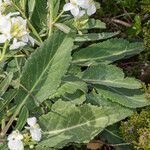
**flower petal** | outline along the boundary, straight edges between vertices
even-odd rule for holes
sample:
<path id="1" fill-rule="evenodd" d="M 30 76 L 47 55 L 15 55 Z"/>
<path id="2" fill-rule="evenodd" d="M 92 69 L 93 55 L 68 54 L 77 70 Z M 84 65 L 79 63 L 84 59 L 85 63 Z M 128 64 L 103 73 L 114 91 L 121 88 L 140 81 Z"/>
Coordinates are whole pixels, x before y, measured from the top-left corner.
<path id="1" fill-rule="evenodd" d="M 6 34 L 10 33 L 11 29 L 11 24 L 10 20 L 6 17 L 8 16 L 4 16 L 0 15 L 0 32 L 3 33 L 8 33 Z"/>
<path id="2" fill-rule="evenodd" d="M 9 141 L 13 139 L 14 139 L 14 138 L 13 134 L 9 134 L 11 135 L 8 135 L 7 140 Z"/>
<path id="3" fill-rule="evenodd" d="M 36 126 L 34 125 L 38 122 L 37 121 L 36 117 L 30 117 L 32 118 L 28 118 L 27 121 L 28 125 L 32 127 L 32 126 Z"/>
<path id="4" fill-rule="evenodd" d="M 23 137 L 18 130 L 13 131 L 10 135 L 9 135 L 7 139 L 8 141 L 13 140 L 22 140 L 23 138 Z"/>
<path id="5" fill-rule="evenodd" d="M 79 6 L 74 6 L 74 9 L 71 9 L 71 14 L 75 17 L 77 17 L 79 15 L 80 11 L 78 7 Z"/>
<path id="6" fill-rule="evenodd" d="M 25 46 L 26 45 L 28 44 L 21 41 L 17 42 L 17 38 L 16 40 L 14 37 L 13 44 L 11 44 L 9 49 L 11 50 L 18 49 Z"/>
<path id="7" fill-rule="evenodd" d="M 85 4 L 87 0 L 76 0 L 76 4 L 80 6 Z"/>
<path id="8" fill-rule="evenodd" d="M 11 1 L 9 0 L 4 0 L 4 2 L 8 5 L 12 4 L 11 3 Z"/>
<path id="9" fill-rule="evenodd" d="M 84 9 L 88 9 L 90 5 L 88 1 L 89 0 L 85 0 L 84 3 L 80 3 L 79 6 Z"/>
<path id="10" fill-rule="evenodd" d="M 74 8 L 74 5 L 71 3 L 66 3 L 63 8 L 64 11 L 68 11 Z"/>
<path id="11" fill-rule="evenodd" d="M 24 149 L 23 142 L 20 140 L 11 140 L 8 142 L 8 146 L 10 150 L 23 150 Z"/>
<path id="12" fill-rule="evenodd" d="M 32 46 L 34 46 L 35 42 L 34 38 L 32 38 L 29 34 L 28 36 L 29 40 Z"/>
<path id="13" fill-rule="evenodd" d="M 90 6 L 87 10 L 87 14 L 90 16 L 94 14 L 96 11 L 96 6 L 94 4 L 90 5 Z"/>
<path id="14" fill-rule="evenodd" d="M 40 141 L 42 136 L 41 133 L 41 129 L 39 128 L 31 128 L 30 131 L 32 139 L 36 141 Z"/>
<path id="15" fill-rule="evenodd" d="M 0 44 L 5 43 L 7 40 L 7 36 L 6 36 L 3 34 L 1 34 L 0 37 Z"/>

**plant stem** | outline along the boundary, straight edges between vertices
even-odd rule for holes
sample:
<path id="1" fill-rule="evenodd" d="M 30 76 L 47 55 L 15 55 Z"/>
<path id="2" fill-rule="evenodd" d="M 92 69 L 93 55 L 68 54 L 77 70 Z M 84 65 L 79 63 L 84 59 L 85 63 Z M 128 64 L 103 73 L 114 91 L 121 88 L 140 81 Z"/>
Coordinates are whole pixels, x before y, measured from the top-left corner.
<path id="1" fill-rule="evenodd" d="M 115 23 L 120 24 L 126 27 L 131 27 L 133 25 L 131 24 L 130 24 L 121 20 L 117 19 L 111 19 L 111 21 Z"/>
<path id="2" fill-rule="evenodd" d="M 22 57 L 26 57 L 26 55 L 22 55 L 24 54 L 20 55 L 22 54 L 18 55 L 5 55 L 6 58 L 10 58 L 11 57 L 15 58 Z"/>
<path id="3" fill-rule="evenodd" d="M 0 62 L 4 59 L 5 55 L 9 42 L 10 41 L 6 41 L 3 47 L 1 56 L 0 57 Z"/>
<path id="4" fill-rule="evenodd" d="M 42 42 L 42 40 L 38 33 L 29 20 L 19 7 L 12 1 L 13 6 L 16 8 L 27 21 L 29 27 L 32 31 L 33 33 L 39 41 L 41 44 Z"/>
<path id="5" fill-rule="evenodd" d="M 24 100 L 23 99 L 22 103 L 19 104 L 16 109 L 14 113 L 8 122 L 5 127 L 0 134 L 0 137 L 6 136 L 5 135 L 10 127 L 17 116 L 21 110 L 22 108 L 25 104 L 28 97 L 27 95 Z M 34 100 L 35 98 L 24 86 L 20 84 L 20 88 L 21 86 L 27 93 L 28 91 L 29 96 L 31 96 Z"/>
<path id="6" fill-rule="evenodd" d="M 49 29 L 50 27 L 49 32 L 49 36 L 51 36 L 52 32 L 52 30 L 53 26 L 62 15 L 64 12 L 63 10 L 57 17 L 55 20 L 49 23 Z M 52 18 L 51 19 L 52 21 Z"/>
<path id="7" fill-rule="evenodd" d="M 61 17 L 64 12 L 65 11 L 61 11 L 61 12 L 53 22 L 52 24 L 56 23 L 60 17 Z"/>
<path id="8" fill-rule="evenodd" d="M 48 26 L 49 30 L 48 37 L 50 37 L 51 36 L 54 23 L 56 23 L 60 17 L 61 17 L 64 12 L 63 10 L 59 15 L 58 15 L 54 21 L 53 20 L 53 1 L 49 0 L 48 2 L 49 8 L 49 13 L 48 18 L 49 18 L 48 22 Z"/>
<path id="9" fill-rule="evenodd" d="M 21 72 L 20 67 L 19 66 L 17 58 L 15 58 L 14 57 L 15 61 L 19 74 L 19 78 L 20 80 Z"/>
<path id="10" fill-rule="evenodd" d="M 19 113 L 24 104 L 25 103 L 21 103 L 18 107 L 13 115 L 10 119 L 6 126 L 5 127 L 0 134 L 1 137 L 4 137 L 11 125 L 15 119 L 16 117 Z"/>
<path id="11" fill-rule="evenodd" d="M 48 22 L 48 29 L 49 27 L 48 37 L 50 37 L 52 33 L 53 23 L 53 8 L 52 7 L 53 1 L 49 0 L 48 1 L 49 8 L 49 12 L 48 19 L 49 17 Z"/>
<path id="12" fill-rule="evenodd" d="M 2 123 L 1 127 L 2 131 L 4 127 L 5 129 L 5 119 L 2 119 Z"/>

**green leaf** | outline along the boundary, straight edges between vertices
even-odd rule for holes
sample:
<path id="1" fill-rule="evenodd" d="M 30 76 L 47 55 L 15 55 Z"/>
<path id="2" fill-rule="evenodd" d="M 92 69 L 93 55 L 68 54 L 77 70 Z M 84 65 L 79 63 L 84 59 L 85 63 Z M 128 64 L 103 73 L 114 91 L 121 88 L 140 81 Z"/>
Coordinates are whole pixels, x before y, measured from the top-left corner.
<path id="1" fill-rule="evenodd" d="M 5 144 L 7 143 L 3 144 L 0 143 L 0 150 L 8 150 L 8 146 Z"/>
<path id="2" fill-rule="evenodd" d="M 106 24 L 100 20 L 92 18 L 88 20 L 87 23 L 80 29 L 96 29 L 94 28 L 101 29 L 106 29 Z"/>
<path id="3" fill-rule="evenodd" d="M 11 82 L 13 77 L 13 73 L 11 71 L 10 73 L 6 75 L 5 79 L 0 83 L 0 97 L 4 94 Z"/>
<path id="4" fill-rule="evenodd" d="M 67 71 L 68 68 L 70 64 L 71 58 L 71 49 L 73 45 L 73 40 L 70 36 L 65 34 L 61 32 L 55 32 L 51 37 L 44 42 L 42 46 L 35 51 L 30 57 L 27 62 L 25 66 L 23 74 L 20 80 L 20 88 L 18 94 L 16 98 L 17 103 L 23 105 L 28 103 L 28 108 L 33 108 L 33 106 L 35 106 L 36 101 L 37 105 L 45 100 L 51 95 L 55 93 L 61 82 L 61 79 Z"/>
<path id="5" fill-rule="evenodd" d="M 94 62 L 107 63 L 111 63 L 117 60 L 124 59 L 122 58 L 127 58 L 139 53 L 144 50 L 143 43 L 140 42 L 130 43 L 127 41 L 123 39 L 119 39 L 116 38 L 95 44 L 93 44 L 86 48 L 84 48 L 79 51 L 75 53 L 74 52 L 73 59 L 73 63 L 84 66 L 85 65 L 89 65 Z"/>
<path id="6" fill-rule="evenodd" d="M 12 101 L 15 96 L 16 96 L 17 92 L 16 90 L 10 90 L 4 94 L 2 98 L 3 100 L 1 102 L 0 109 L 0 113 L 4 110 L 7 105 Z"/>
<path id="7" fill-rule="evenodd" d="M 82 77 L 82 79 L 86 82 L 93 84 L 97 84 L 109 86 L 116 87 L 121 87 L 131 89 L 137 89 L 141 88 L 141 83 L 137 80 L 133 78 L 127 78 L 129 77 L 124 78 L 124 74 L 123 71 L 119 68 L 113 65 L 110 65 L 100 64 L 98 65 L 89 67 L 84 73 Z"/>
<path id="8" fill-rule="evenodd" d="M 77 42 L 82 42 L 93 41 L 102 40 L 110 38 L 119 34 L 119 32 L 108 33 L 104 32 L 105 33 L 91 33 L 80 35 L 77 36 L 75 40 Z"/>
<path id="9" fill-rule="evenodd" d="M 28 0 L 28 12 L 29 18 L 31 18 L 33 14 L 36 4 L 36 0 Z"/>
<path id="10" fill-rule="evenodd" d="M 41 31 L 45 26 L 46 24 L 47 26 L 47 0 L 41 0 L 43 1 L 39 0 L 36 0 L 36 2 L 34 8 L 34 12 L 33 10 L 32 15 L 31 19 L 30 19 L 33 25 L 36 29 L 37 31 Z M 29 5 L 31 3 L 30 1 Z M 31 17 L 31 14 L 30 15 Z"/>
<path id="11" fill-rule="evenodd" d="M 48 147 L 51 148 L 61 148 L 67 144 L 74 142 L 75 143 L 86 143 L 90 141 L 92 139 L 107 126 L 108 126 L 114 123 L 123 119 L 132 114 L 132 111 L 123 107 L 118 106 L 114 107 L 111 106 L 107 107 L 101 107 L 93 106 L 89 104 L 85 104 L 80 107 L 78 105 L 78 107 L 73 104 L 69 102 L 64 102 L 60 100 L 53 105 L 52 108 L 53 111 L 48 113 L 48 114 L 41 116 L 39 120 L 40 126 L 42 128 L 43 132 L 43 141 L 40 142 L 37 146 L 38 149 L 43 149 Z"/>
<path id="12" fill-rule="evenodd" d="M 69 101 L 73 103 L 71 104 L 79 105 L 84 104 L 82 103 L 86 101 L 86 97 L 85 93 L 79 90 L 78 90 L 72 94 L 68 94 L 68 93 L 65 94 L 60 98 L 64 101 Z"/>
<path id="13" fill-rule="evenodd" d="M 101 133 L 100 138 L 106 139 L 104 140 L 108 142 L 106 143 L 112 145 L 115 149 L 116 150 L 133 150 L 133 148 L 131 144 L 129 143 L 124 142 L 123 139 L 120 134 L 118 128 L 119 130 L 120 124 L 118 123 L 115 124 L 108 127 Z"/>
<path id="14" fill-rule="evenodd" d="M 150 105 L 150 101 L 149 100 L 145 98 L 145 93 L 143 91 L 136 89 L 138 90 L 134 90 L 122 88 L 117 88 L 113 87 L 103 86 L 97 85 L 99 86 L 95 86 L 97 91 L 98 91 L 98 92 L 102 97 L 111 101 L 114 102 L 121 104 L 123 106 L 125 106 L 131 108 L 137 108 L 146 106 Z"/>
<path id="15" fill-rule="evenodd" d="M 75 76 L 80 73 L 81 73 L 81 67 L 77 65 L 71 64 L 68 70 L 68 74 L 72 75 L 76 75 Z"/>
<path id="16" fill-rule="evenodd" d="M 26 10 L 27 0 L 21 0 L 19 1 L 20 5 L 20 6 L 25 13 Z"/>
<path id="17" fill-rule="evenodd" d="M 92 92 L 86 95 L 86 101 L 91 104 L 94 105 L 101 107 L 107 107 L 111 106 L 114 107 L 118 105 L 120 105 L 116 103 L 106 99 L 103 97 L 102 96 L 102 95 L 93 90 Z"/>
<path id="18" fill-rule="evenodd" d="M 24 106 L 21 111 L 19 115 L 19 117 L 17 121 L 16 127 L 15 128 L 20 131 L 21 131 L 26 123 L 28 116 L 29 118 L 29 113 L 28 108 Z"/>
<path id="19" fill-rule="evenodd" d="M 17 77 L 18 79 L 18 74 L 19 76 L 22 70 L 22 66 L 23 67 L 26 60 L 25 58 L 16 58 L 14 59 L 13 59 L 9 62 L 7 67 L 7 71 L 12 72 L 13 72 L 15 80 Z M 19 72 L 19 74 L 16 73 Z"/>
<path id="20" fill-rule="evenodd" d="M 52 12 L 52 16 L 54 20 L 57 16 L 59 11 L 60 1 L 61 0 L 48 0 L 49 5 L 51 10 L 49 11 Z M 51 5 L 51 6 L 50 7 L 50 5 Z"/>
<path id="21" fill-rule="evenodd" d="M 84 92 L 87 92 L 87 84 L 79 79 L 79 78 L 72 76 L 68 76 L 62 79 L 62 84 L 54 94 L 49 97 L 50 98 L 58 97 L 62 96 L 66 93 L 72 94 L 74 93 L 79 89 Z"/>

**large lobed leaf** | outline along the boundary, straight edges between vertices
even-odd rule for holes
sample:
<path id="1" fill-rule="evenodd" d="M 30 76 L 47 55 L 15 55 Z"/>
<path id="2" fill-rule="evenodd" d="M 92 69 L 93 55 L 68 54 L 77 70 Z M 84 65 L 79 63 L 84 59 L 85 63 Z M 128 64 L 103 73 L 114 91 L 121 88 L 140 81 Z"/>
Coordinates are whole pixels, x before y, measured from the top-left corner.
<path id="1" fill-rule="evenodd" d="M 137 89 L 133 90 L 124 88 L 117 88 L 109 86 L 102 86 L 98 85 L 100 86 L 96 86 L 96 88 L 98 92 L 102 97 L 113 102 L 118 103 L 124 106 L 131 108 L 135 108 L 142 107 L 150 105 L 150 101 L 149 100 L 145 98 L 145 93 L 141 90 Z"/>
<path id="2" fill-rule="evenodd" d="M 92 84 L 92 86 L 96 88 L 96 89 L 99 94 L 99 99 L 102 99 L 102 101 L 109 100 L 113 102 L 118 103 L 126 107 L 133 108 L 143 107 L 149 105 L 150 103 L 145 97 L 144 91 L 140 90 L 141 87 L 141 83 L 137 80 L 133 78 L 124 78 L 124 74 L 122 70 L 119 68 L 113 65 L 100 64 L 98 65 L 91 66 L 83 73 L 82 78 L 84 81 L 90 84 Z"/>
<path id="3" fill-rule="evenodd" d="M 119 60 L 123 58 L 130 57 L 134 55 L 139 53 L 144 50 L 143 45 L 141 42 L 129 43 L 127 40 L 114 38 L 106 41 L 95 44 L 93 44 L 86 48 L 84 48 L 75 53 L 74 52 L 73 59 L 73 63 L 84 66 L 90 65 L 92 63 L 98 61 L 96 62 L 107 63 L 111 63 L 117 60 Z"/>
<path id="4" fill-rule="evenodd" d="M 92 139 L 94 137 L 106 127 L 114 123 L 123 119 L 132 114 L 132 112 L 130 109 L 122 107 L 118 105 L 114 106 L 99 107 L 90 105 L 91 104 L 85 104 L 82 106 L 78 107 L 74 105 L 70 102 L 66 102 L 59 100 L 52 107 L 52 111 L 47 114 L 40 117 L 39 122 L 44 134 L 43 141 L 42 141 L 37 145 L 36 149 L 53 148 L 61 148 L 67 144 L 72 142 L 77 143 L 85 143 Z"/>
<path id="5" fill-rule="evenodd" d="M 122 70 L 119 68 L 113 65 L 110 65 L 100 64 L 98 65 L 90 66 L 84 73 L 82 77 L 83 80 L 89 83 L 96 84 L 104 85 L 108 86 L 117 87 L 121 87 L 131 89 L 137 89 L 141 88 L 141 83 L 137 80 L 133 78 L 124 78 L 124 74 Z"/>
<path id="6" fill-rule="evenodd" d="M 29 106 L 27 107 L 32 108 L 34 103 L 40 103 L 47 99 L 50 95 L 54 93 L 59 86 L 61 82 L 61 79 L 66 72 L 69 66 L 71 59 L 71 49 L 73 45 L 73 39 L 68 35 L 66 35 L 61 32 L 55 32 L 49 39 L 44 42 L 44 44 L 33 53 L 28 60 L 25 66 L 23 74 L 21 78 L 20 84 L 21 84 L 18 95 L 17 95 L 16 99 L 18 103 L 21 103 L 21 105 L 26 104 L 24 103 L 28 102 Z"/>

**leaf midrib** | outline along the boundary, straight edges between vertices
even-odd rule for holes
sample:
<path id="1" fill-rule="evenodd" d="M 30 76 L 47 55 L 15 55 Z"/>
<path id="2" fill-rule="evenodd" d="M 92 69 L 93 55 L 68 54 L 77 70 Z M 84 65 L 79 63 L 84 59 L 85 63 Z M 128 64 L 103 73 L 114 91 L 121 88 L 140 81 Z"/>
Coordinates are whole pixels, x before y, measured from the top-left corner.
<path id="1" fill-rule="evenodd" d="M 47 65 L 42 73 L 36 81 L 34 85 L 33 86 L 30 91 L 27 92 L 32 93 L 34 89 L 37 85 L 41 79 L 42 77 L 45 73 L 47 69 L 55 57 L 58 50 L 64 43 L 65 40 L 66 42 L 66 37 L 57 49 L 56 53 L 54 55 Z M 24 104 L 29 96 L 29 94 L 27 94 L 27 95 L 24 99 L 22 103 Z"/>
<path id="2" fill-rule="evenodd" d="M 84 58 L 81 58 L 80 60 L 80 58 L 76 60 L 72 61 L 72 63 L 75 63 L 86 62 L 92 59 L 92 60 L 96 60 L 101 59 L 108 58 L 122 54 L 125 54 L 127 52 L 132 52 L 134 49 L 135 51 L 135 48 L 134 48 L 132 49 L 127 49 L 129 50 L 126 49 L 123 51 L 116 53 L 115 53 L 112 55 L 110 54 L 106 56 L 95 58 L 92 57 L 88 59 Z M 136 49 L 143 49 L 140 47 L 139 47 L 137 48 Z"/>
<path id="3" fill-rule="evenodd" d="M 131 103 L 132 101 L 132 104 L 137 105 L 137 100 L 138 102 L 139 103 L 143 103 L 141 104 L 146 103 L 146 102 L 139 101 L 137 98 L 132 98 L 119 91 L 115 90 L 114 88 L 108 87 L 106 88 L 112 89 L 110 90 L 117 92 L 115 93 L 120 95 L 118 96 L 123 96 L 123 98 L 127 98 Z M 131 106 L 131 108 L 132 108 L 132 107 Z"/>
<path id="4" fill-rule="evenodd" d="M 89 124 L 100 120 L 106 120 L 106 117 L 108 116 L 104 116 L 93 120 L 90 120 L 84 123 L 78 124 L 74 126 L 69 127 L 62 129 L 55 130 L 46 132 L 43 132 L 43 134 L 57 134 L 71 130 L 77 128 L 79 128 L 86 125 L 91 125 Z M 116 116 L 116 113 L 110 116 L 113 118 L 113 116 Z M 96 127 L 94 125 L 91 126 Z M 109 122 L 108 123 L 109 125 Z"/>
<path id="5" fill-rule="evenodd" d="M 117 85 L 121 85 L 128 86 L 129 84 L 130 83 L 126 83 L 122 82 L 126 80 L 125 79 L 123 80 L 112 80 L 114 81 L 108 80 L 100 80 L 102 79 L 97 80 L 87 79 L 82 79 L 86 82 L 88 82 L 99 83 L 105 85 L 110 83 L 112 85 L 113 82 L 117 87 Z M 132 87 L 138 88 L 137 85 L 135 86 L 132 85 Z M 117 81 L 119 82 L 116 82 Z M 130 85 L 130 87 L 131 87 L 131 86 Z"/>

